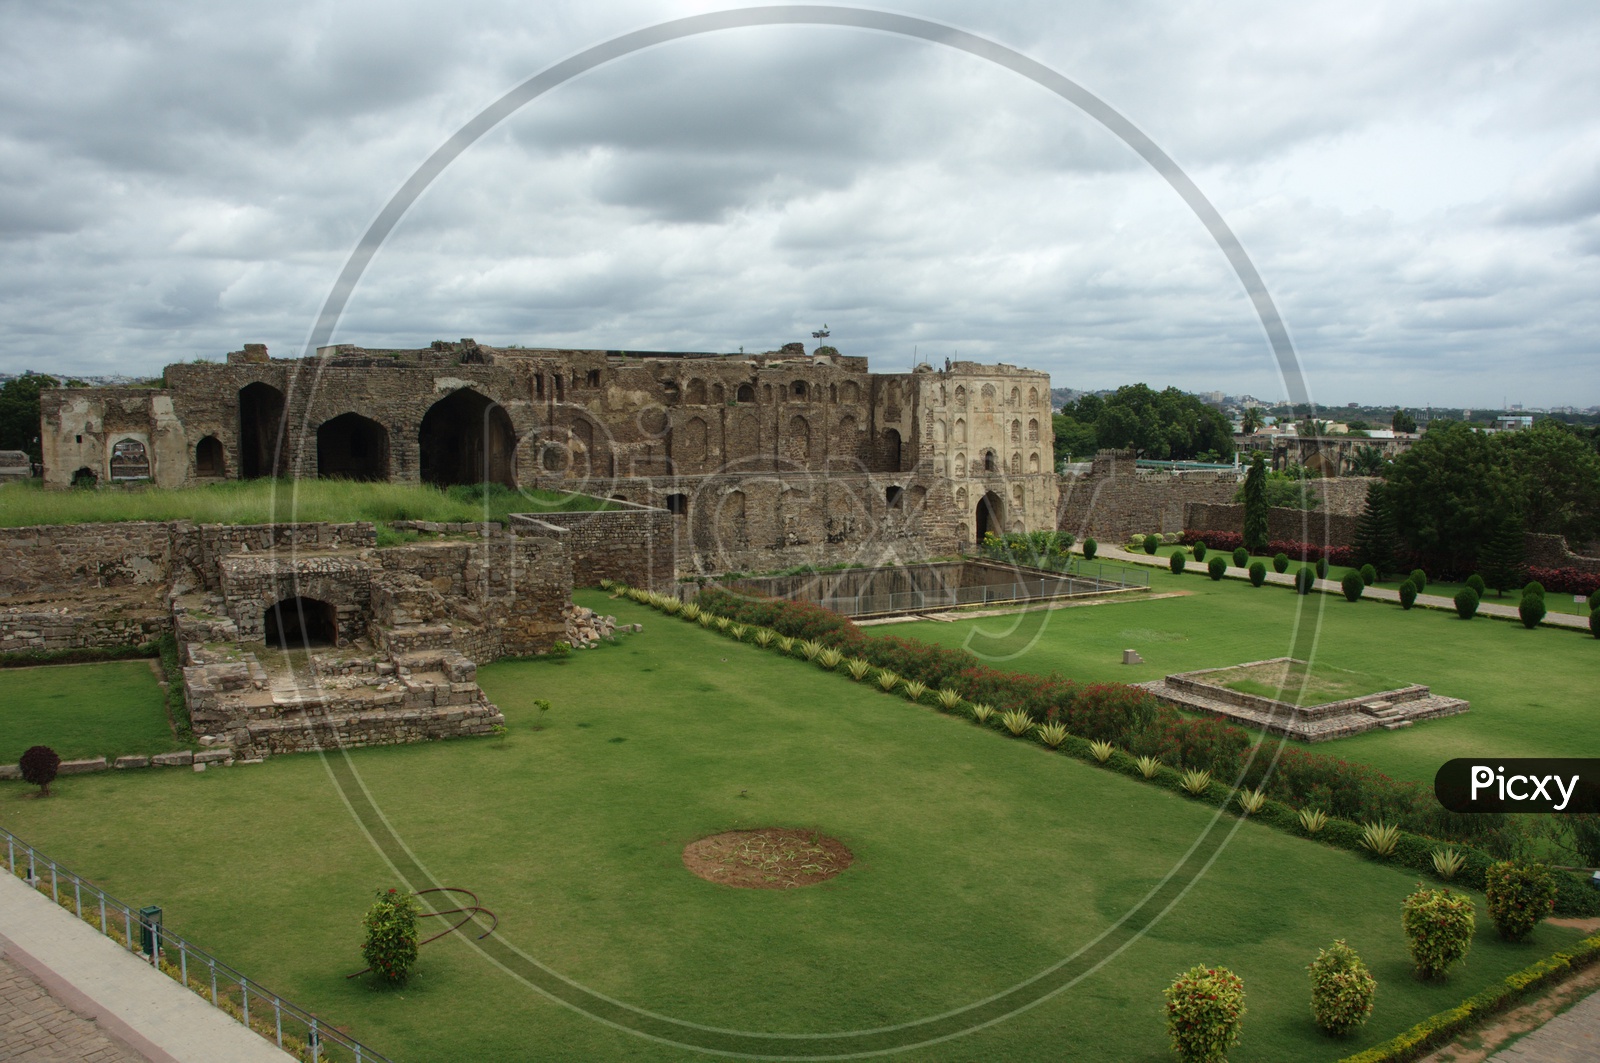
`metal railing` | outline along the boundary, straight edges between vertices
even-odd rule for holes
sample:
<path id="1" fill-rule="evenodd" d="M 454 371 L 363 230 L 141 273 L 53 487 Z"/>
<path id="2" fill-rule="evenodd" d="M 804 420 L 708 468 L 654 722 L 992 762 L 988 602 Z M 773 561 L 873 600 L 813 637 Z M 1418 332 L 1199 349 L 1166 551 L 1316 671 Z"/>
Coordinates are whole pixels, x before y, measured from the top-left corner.
<path id="1" fill-rule="evenodd" d="M 389 1058 L 321 1021 L 316 1015 L 288 1001 L 160 924 L 158 920 L 119 900 L 42 853 L 2 827 L 8 871 L 136 955 L 206 999 L 288 1053 L 308 1063 L 394 1063 Z"/>

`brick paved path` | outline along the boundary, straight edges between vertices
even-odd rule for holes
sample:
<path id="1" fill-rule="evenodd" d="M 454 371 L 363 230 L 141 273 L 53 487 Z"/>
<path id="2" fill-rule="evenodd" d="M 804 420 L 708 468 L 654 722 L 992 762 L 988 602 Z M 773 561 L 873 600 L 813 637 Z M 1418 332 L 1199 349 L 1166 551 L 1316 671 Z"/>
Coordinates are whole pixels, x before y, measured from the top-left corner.
<path id="1" fill-rule="evenodd" d="M 1492 1056 L 1487 1063 L 1593 1063 L 1600 1058 L 1600 993 L 1591 995 L 1539 1028 L 1526 1035 L 1510 1047 Z"/>
<path id="2" fill-rule="evenodd" d="M 81 1017 L 56 1000 L 28 973 L 0 957 L 0 1059 L 17 1063 L 144 1063 L 143 1057 L 132 1053 L 117 1044 L 100 1031 L 96 1023 Z"/>

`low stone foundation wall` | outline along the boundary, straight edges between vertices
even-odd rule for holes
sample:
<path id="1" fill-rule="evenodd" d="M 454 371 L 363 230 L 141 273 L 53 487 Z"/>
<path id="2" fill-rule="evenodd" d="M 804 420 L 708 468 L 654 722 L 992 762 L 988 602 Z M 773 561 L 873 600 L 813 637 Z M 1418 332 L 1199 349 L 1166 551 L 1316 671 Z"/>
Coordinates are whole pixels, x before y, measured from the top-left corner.
<path id="1" fill-rule="evenodd" d="M 118 598 L 97 601 L 92 595 L 84 599 L 21 604 L 0 609 L 0 653 L 136 646 L 150 642 L 171 630 L 170 618 L 161 603 L 150 599 L 132 600 Z"/>

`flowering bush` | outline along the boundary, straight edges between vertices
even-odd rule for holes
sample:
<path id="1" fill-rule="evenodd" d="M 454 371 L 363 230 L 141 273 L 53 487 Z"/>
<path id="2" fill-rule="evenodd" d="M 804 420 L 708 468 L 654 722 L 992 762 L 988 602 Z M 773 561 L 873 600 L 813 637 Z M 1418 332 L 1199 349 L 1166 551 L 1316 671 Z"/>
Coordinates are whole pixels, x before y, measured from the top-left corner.
<path id="1" fill-rule="evenodd" d="M 1427 979 L 1442 978 L 1449 968 L 1468 953 L 1475 928 L 1474 904 L 1469 896 L 1451 893 L 1448 888 L 1438 889 L 1420 888 L 1403 901 L 1402 925 L 1418 976 Z"/>
<path id="2" fill-rule="evenodd" d="M 1224 1063 L 1228 1049 L 1239 1041 L 1243 1017 L 1245 1013 L 1243 980 L 1225 967 L 1207 967 L 1202 965 L 1194 967 L 1180 975 L 1165 991 L 1168 1030 L 1174 1052 L 1186 1063 Z"/>
<path id="3" fill-rule="evenodd" d="M 1527 570 L 1529 579 L 1540 583 L 1548 590 L 1560 593 L 1591 595 L 1600 589 L 1600 573 L 1588 572 L 1574 568 L 1548 568 L 1529 566 Z"/>
<path id="4" fill-rule="evenodd" d="M 1318 956 L 1308 967 L 1312 984 L 1311 1007 L 1317 1025 L 1330 1034 L 1343 1034 L 1364 1023 L 1371 1012 L 1376 989 L 1376 981 L 1354 950 L 1341 939 L 1328 948 L 1319 950 Z"/>
<path id="5" fill-rule="evenodd" d="M 364 917 L 366 937 L 362 953 L 371 970 L 388 983 L 397 984 L 403 982 L 417 959 L 418 949 L 417 925 L 418 903 L 414 896 L 400 893 L 392 888 L 377 893 L 377 898 Z"/>
<path id="6" fill-rule="evenodd" d="M 1511 941 L 1521 941 L 1527 938 L 1539 920 L 1553 909 L 1556 896 L 1556 884 L 1548 868 L 1542 864 L 1520 864 L 1513 861 L 1501 861 L 1490 866 L 1486 874 L 1486 894 L 1489 913 L 1501 937 Z"/>

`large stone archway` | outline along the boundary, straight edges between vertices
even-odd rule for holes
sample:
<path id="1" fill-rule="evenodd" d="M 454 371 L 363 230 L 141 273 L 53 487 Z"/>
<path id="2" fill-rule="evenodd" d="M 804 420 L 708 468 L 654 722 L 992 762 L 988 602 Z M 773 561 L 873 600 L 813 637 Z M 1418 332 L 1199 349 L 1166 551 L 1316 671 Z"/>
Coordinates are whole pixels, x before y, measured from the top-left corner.
<path id="1" fill-rule="evenodd" d="M 509 487 L 516 487 L 514 455 L 516 436 L 509 416 L 502 407 L 472 389 L 463 388 L 436 402 L 424 416 L 419 430 L 420 472 L 422 481 L 444 487 L 459 484 L 497 483 Z"/>
<path id="2" fill-rule="evenodd" d="M 1005 501 L 997 492 L 989 491 L 980 498 L 976 506 L 975 515 L 975 542 L 981 544 L 986 534 L 992 532 L 1001 536 L 1005 531 Z"/>
<path id="3" fill-rule="evenodd" d="M 283 436 L 285 399 L 282 392 L 269 384 L 254 382 L 240 389 L 238 394 L 239 408 L 239 475 L 244 479 L 280 476 L 286 473 L 286 457 Z"/>
<path id="4" fill-rule="evenodd" d="M 291 650 L 308 646 L 336 645 L 338 641 L 337 611 L 333 605 L 315 598 L 300 596 L 281 600 L 266 608 L 263 617 L 263 634 L 265 643 L 270 647 Z"/>
<path id="5" fill-rule="evenodd" d="M 388 432 L 382 424 L 352 412 L 343 414 L 322 423 L 317 429 L 317 475 L 324 480 L 336 478 L 367 482 L 388 481 L 390 472 Z"/>

